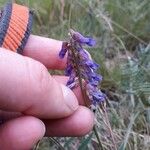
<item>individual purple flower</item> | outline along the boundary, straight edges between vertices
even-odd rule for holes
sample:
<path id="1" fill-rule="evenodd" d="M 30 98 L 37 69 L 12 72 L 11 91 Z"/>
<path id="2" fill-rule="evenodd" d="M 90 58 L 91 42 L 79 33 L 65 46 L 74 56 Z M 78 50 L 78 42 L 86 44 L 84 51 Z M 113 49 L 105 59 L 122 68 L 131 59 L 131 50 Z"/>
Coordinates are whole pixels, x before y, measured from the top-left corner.
<path id="1" fill-rule="evenodd" d="M 97 88 L 99 87 L 94 86 L 89 83 L 86 85 L 86 87 L 87 91 L 86 91 L 89 98 L 95 106 L 96 104 L 101 102 L 104 101 L 104 94 Z"/>
<path id="2" fill-rule="evenodd" d="M 70 32 L 71 34 L 73 39 L 77 42 L 81 44 L 87 44 L 89 46 L 93 46 L 97 43 L 96 42 L 93 38 L 89 37 L 85 37 L 81 34 L 78 32 L 76 32 L 71 29 Z"/>
<path id="3" fill-rule="evenodd" d="M 88 60 L 84 62 L 83 60 L 83 63 L 94 70 L 97 70 L 99 68 L 99 64 L 96 63 L 91 60 Z"/>
<path id="4" fill-rule="evenodd" d="M 69 81 L 68 79 L 67 85 L 68 87 L 73 88 L 75 85 L 76 78 L 80 79 L 85 81 L 86 83 L 85 87 L 87 95 L 88 96 L 90 101 L 91 101 L 91 104 L 95 105 L 104 101 L 105 97 L 98 87 L 102 79 L 102 76 L 96 73 L 96 71 L 99 67 L 99 64 L 98 64 L 92 60 L 90 55 L 84 48 L 83 50 L 83 45 L 87 44 L 89 46 L 94 46 L 95 44 L 95 40 L 91 38 L 85 37 L 79 33 L 72 30 L 70 30 L 70 41 L 68 42 L 64 42 L 62 46 L 62 48 L 59 54 L 59 56 L 61 59 L 65 57 L 65 56 L 67 52 L 67 66 L 65 70 L 65 75 L 69 76 Z"/>
<path id="5" fill-rule="evenodd" d="M 75 82 L 76 74 L 73 70 L 70 76 L 69 75 L 69 80 L 68 80 L 66 85 L 69 86 L 73 83 Z"/>
<path id="6" fill-rule="evenodd" d="M 68 64 L 66 68 L 65 73 L 66 76 L 70 76 L 72 72 L 73 68 L 74 67 L 70 64 Z"/>

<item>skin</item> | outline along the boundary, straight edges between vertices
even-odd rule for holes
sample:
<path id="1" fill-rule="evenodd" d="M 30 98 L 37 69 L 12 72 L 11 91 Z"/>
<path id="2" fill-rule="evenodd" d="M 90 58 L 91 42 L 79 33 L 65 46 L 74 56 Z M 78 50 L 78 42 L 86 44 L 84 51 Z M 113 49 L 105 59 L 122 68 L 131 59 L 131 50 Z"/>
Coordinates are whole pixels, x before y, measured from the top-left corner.
<path id="1" fill-rule="evenodd" d="M 94 120 L 94 116 L 92 112 L 87 108 L 84 105 L 80 90 L 79 88 L 75 89 L 72 91 L 65 86 L 67 78 L 63 76 L 51 76 L 47 69 L 54 69 L 63 70 L 65 67 L 66 59 L 60 60 L 58 54 L 61 48 L 62 42 L 55 40 L 37 36 L 31 35 L 29 39 L 23 52 L 23 56 L 6 49 L 0 47 L 0 113 L 0 117 L 3 122 L 0 126 L 0 149 L 10 150 L 29 150 L 33 148 L 33 145 L 37 143 L 44 135 L 49 136 L 81 136 L 87 133 L 92 130 Z"/>

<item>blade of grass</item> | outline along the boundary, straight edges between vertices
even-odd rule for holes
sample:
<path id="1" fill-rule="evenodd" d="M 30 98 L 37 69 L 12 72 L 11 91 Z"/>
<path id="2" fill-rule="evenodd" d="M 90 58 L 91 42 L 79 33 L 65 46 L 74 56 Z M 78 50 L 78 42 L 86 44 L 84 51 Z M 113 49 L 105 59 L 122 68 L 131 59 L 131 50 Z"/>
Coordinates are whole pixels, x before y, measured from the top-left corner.
<path id="1" fill-rule="evenodd" d="M 125 150 L 128 142 L 128 140 L 130 136 L 132 128 L 136 118 L 137 118 L 140 113 L 139 111 L 136 113 L 131 115 L 130 119 L 130 123 L 129 123 L 128 127 L 124 140 L 120 146 L 118 150 Z"/>

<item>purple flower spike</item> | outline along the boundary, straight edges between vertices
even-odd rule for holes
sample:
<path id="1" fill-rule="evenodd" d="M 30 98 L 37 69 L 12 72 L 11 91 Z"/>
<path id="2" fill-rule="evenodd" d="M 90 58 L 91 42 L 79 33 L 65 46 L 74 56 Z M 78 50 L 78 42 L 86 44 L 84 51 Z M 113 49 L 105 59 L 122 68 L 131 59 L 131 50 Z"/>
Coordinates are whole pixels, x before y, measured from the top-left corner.
<path id="1" fill-rule="evenodd" d="M 100 103 L 104 101 L 105 99 L 105 97 L 98 87 L 99 84 L 102 79 L 102 76 L 96 73 L 96 70 L 100 67 L 98 66 L 100 65 L 93 61 L 90 55 L 82 46 L 83 46 L 86 44 L 90 46 L 94 46 L 96 42 L 95 41 L 95 40 L 91 38 L 85 37 L 81 34 L 72 30 L 70 30 L 70 36 L 71 34 L 70 41 L 68 42 L 64 42 L 62 46 L 62 48 L 59 54 L 60 59 L 61 58 L 65 58 L 64 57 L 67 52 L 67 66 L 65 70 L 65 75 L 69 76 L 69 79 L 67 83 L 67 86 L 72 89 L 74 87 L 75 87 L 76 82 L 75 78 L 76 79 L 84 80 L 86 83 L 85 87 L 87 95 L 90 101 L 92 106 Z"/>

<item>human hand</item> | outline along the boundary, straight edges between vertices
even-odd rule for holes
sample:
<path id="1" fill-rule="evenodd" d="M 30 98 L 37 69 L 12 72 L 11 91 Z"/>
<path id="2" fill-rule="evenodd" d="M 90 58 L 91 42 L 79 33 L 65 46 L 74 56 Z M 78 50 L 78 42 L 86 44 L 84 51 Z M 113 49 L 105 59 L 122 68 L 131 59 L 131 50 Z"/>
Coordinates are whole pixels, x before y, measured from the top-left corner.
<path id="1" fill-rule="evenodd" d="M 58 54 L 61 48 L 62 42 L 50 39 L 37 36 L 31 35 L 25 48 L 22 56 L 18 54 L 2 48 L 0 48 L 0 119 L 4 121 L 0 126 L 0 149 L 7 150 L 28 150 L 32 148 L 35 143 L 45 135 L 48 136 L 80 136 L 85 134 L 91 130 L 93 126 L 94 117 L 92 113 L 89 109 L 79 104 L 83 104 L 81 93 L 79 89 L 75 89 L 73 92 L 68 88 L 65 85 L 67 78 L 63 76 L 51 76 L 46 68 L 51 69 L 57 69 L 61 70 L 65 68 L 65 60 L 60 60 Z"/>

